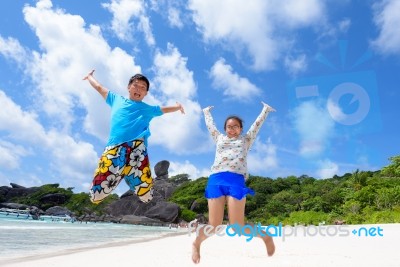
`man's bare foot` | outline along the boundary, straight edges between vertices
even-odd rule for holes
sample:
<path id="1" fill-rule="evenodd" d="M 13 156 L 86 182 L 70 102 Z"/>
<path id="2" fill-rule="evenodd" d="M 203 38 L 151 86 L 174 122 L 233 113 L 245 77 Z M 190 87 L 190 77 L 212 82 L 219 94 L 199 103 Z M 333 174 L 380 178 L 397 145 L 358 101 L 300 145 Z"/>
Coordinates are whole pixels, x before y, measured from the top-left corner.
<path id="1" fill-rule="evenodd" d="M 193 242 L 192 247 L 192 261 L 196 264 L 198 264 L 200 261 L 200 245 L 195 244 L 195 242 Z"/>
<path id="2" fill-rule="evenodd" d="M 274 239 L 270 236 L 266 235 L 267 236 L 263 237 L 263 240 L 266 246 L 267 250 L 267 252 L 268 256 L 272 256 L 274 254 L 275 250 L 275 246 L 273 240 Z"/>

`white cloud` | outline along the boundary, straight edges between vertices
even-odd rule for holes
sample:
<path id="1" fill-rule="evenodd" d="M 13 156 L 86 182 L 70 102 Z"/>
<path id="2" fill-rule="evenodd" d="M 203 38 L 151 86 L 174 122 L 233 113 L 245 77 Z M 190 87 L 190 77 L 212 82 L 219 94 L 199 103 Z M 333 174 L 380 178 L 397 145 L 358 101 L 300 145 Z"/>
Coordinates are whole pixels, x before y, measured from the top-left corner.
<path id="1" fill-rule="evenodd" d="M 23 67 L 24 63 L 29 56 L 27 52 L 16 39 L 10 37 L 6 39 L 5 39 L 0 36 L 0 52 L 4 57 L 16 62 L 21 68 Z"/>
<path id="2" fill-rule="evenodd" d="M 42 97 L 31 99 L 38 101 L 35 107 L 39 112 L 43 112 L 51 118 L 49 125 L 40 125 L 34 116 L 32 124 L 41 132 L 41 138 L 24 137 L 28 139 L 42 140 L 45 145 L 44 150 L 51 148 L 49 166 L 65 178 L 64 183 L 74 184 L 78 181 L 85 190 L 92 177 L 92 172 L 97 160 L 97 155 L 92 145 L 74 138 L 74 129 L 77 125 L 105 142 L 109 129 L 110 110 L 101 97 L 83 78 L 92 68 L 96 69 L 95 76 L 104 86 L 122 95 L 126 95 L 127 82 L 133 74 L 142 72 L 140 66 L 136 65 L 133 57 L 120 48 L 111 48 L 102 36 L 100 27 L 91 24 L 86 30 L 84 21 L 81 17 L 67 14 L 62 10 L 52 10 L 48 2 L 38 2 L 36 6 L 24 6 L 25 19 L 36 33 L 41 51 L 28 51 L 32 56 L 30 60 L 25 58 L 24 67 L 37 86 L 33 94 Z M 187 69 L 187 58 L 182 57 L 177 48 L 170 44 L 166 52 L 156 51 L 153 70 L 155 77 L 146 102 L 151 104 L 174 105 L 178 100 L 185 108 L 186 116 L 178 113 L 168 114 L 155 119 L 151 126 L 152 135 L 150 143 L 162 146 L 177 154 L 202 152 L 210 150 L 208 134 L 202 130 L 202 114 L 200 106 L 195 100 L 197 91 L 192 72 Z M 18 43 L 9 41 L 7 44 L 17 47 L 19 52 L 24 50 Z M 35 114 L 25 114 L 25 120 Z M 14 56 L 14 61 L 19 57 Z M 23 110 L 18 113 L 24 114 Z M 35 131 L 35 127 L 30 129 Z"/>
<path id="3" fill-rule="evenodd" d="M 0 91 L 0 121 L 3 123 L 0 123 L 0 130 L 9 133 L 7 139 L 12 140 L 16 142 L 23 141 L 33 144 L 40 144 L 46 141 L 46 135 L 45 131 L 43 127 L 37 120 L 37 114 L 33 112 L 29 112 L 25 111 L 11 99 L 2 91 Z"/>
<path id="4" fill-rule="evenodd" d="M 246 78 L 241 77 L 236 73 L 234 73 L 232 67 L 224 62 L 226 61 L 222 58 L 215 62 L 210 71 L 210 76 L 212 80 L 213 86 L 223 91 L 223 94 L 228 97 L 238 101 L 248 101 L 261 94 L 261 90 L 253 84 Z"/>
<path id="5" fill-rule="evenodd" d="M 3 179 L 0 176 L 0 181 L 2 185 L 12 183 L 20 185 L 26 187 L 41 186 L 46 183 L 43 182 L 41 178 L 32 173 L 31 173 L 24 174 L 26 175 L 16 177 L 12 177 L 11 180 L 7 179 Z M 52 182 L 50 183 L 59 183 L 56 181 Z M 2 180 L 5 182 L 3 184 Z"/>
<path id="6" fill-rule="evenodd" d="M 21 157 L 28 155 L 30 152 L 26 150 L 23 146 L 11 143 L 6 141 L 0 140 L 0 156 L 1 154 L 0 166 L 2 170 L 11 170 L 16 169 L 20 167 L 21 161 Z"/>
<path id="7" fill-rule="evenodd" d="M 24 12 L 27 21 L 37 34 L 43 52 L 34 52 L 35 58 L 32 63 L 27 62 L 26 66 L 37 84 L 40 91 L 43 96 L 37 108 L 42 109 L 59 124 L 63 127 L 57 127 L 65 133 L 71 132 L 72 126 L 82 120 L 86 131 L 104 141 L 109 131 L 109 124 L 110 110 L 101 97 L 82 79 L 92 68 L 96 69 L 95 76 L 104 86 L 122 95 L 126 95 L 127 82 L 130 76 L 141 71 L 140 66 L 135 65 L 134 58 L 118 47 L 113 50 L 102 36 L 99 26 L 91 25 L 87 31 L 82 17 L 66 14 L 61 10 L 54 11 L 50 9 L 26 6 Z M 184 106 L 187 114 L 167 114 L 154 120 L 151 126 L 153 135 L 150 140 L 177 153 L 185 153 L 185 151 L 201 151 L 206 148 L 197 145 L 193 140 L 206 140 L 206 134 L 200 127 L 202 114 L 199 104 L 193 100 L 196 96 L 196 88 L 193 78 L 193 73 L 187 69 L 186 64 L 187 58 L 182 57 L 177 49 L 169 44 L 166 53 L 156 52 L 154 62 L 155 82 L 146 101 L 152 104 L 175 105 L 176 101 L 181 102 Z M 86 111 L 84 115 L 76 113 L 82 108 Z"/>
<path id="8" fill-rule="evenodd" d="M 304 72 L 307 68 L 306 54 L 301 54 L 296 57 L 288 56 L 286 56 L 284 62 L 285 66 L 290 74 L 294 76 L 296 76 L 300 73 Z"/>
<path id="9" fill-rule="evenodd" d="M 288 48 L 289 40 L 293 38 L 291 34 L 291 30 L 312 25 L 320 25 L 324 17 L 324 2 L 316 0 L 298 1 L 294 0 L 282 2 L 275 0 L 256 0 L 247 2 L 227 0 L 216 1 L 212 0 L 191 0 L 188 5 L 189 9 L 193 11 L 193 19 L 206 42 L 222 43 L 224 48 L 234 52 L 239 56 L 237 57 L 245 60 L 246 55 L 250 56 L 251 61 L 245 64 L 251 66 L 256 70 L 266 70 L 273 69 L 276 62 L 280 57 Z"/>
<path id="10" fill-rule="evenodd" d="M 4 173 L 0 173 L 0 183 L 2 186 L 6 186 L 13 182 L 15 183 L 15 181 L 11 181 L 10 178 L 12 178 L 7 175 L 4 175 Z"/>
<path id="11" fill-rule="evenodd" d="M 264 143 L 257 138 L 252 147 L 248 155 L 248 169 L 250 174 L 257 175 L 265 175 L 265 173 L 270 173 L 278 167 L 277 146 L 273 144 L 270 138 L 266 141 L 268 142 Z"/>
<path id="12" fill-rule="evenodd" d="M 47 140 L 46 145 L 52 156 L 52 160 L 51 163 L 53 168 L 58 172 L 63 174 L 63 184 L 70 185 L 75 185 L 78 183 L 91 181 L 93 172 L 97 164 L 98 156 L 92 144 L 86 142 L 73 140 L 73 138 L 67 135 L 62 135 L 58 132 L 53 131 L 49 131 L 47 135 Z"/>
<path id="13" fill-rule="evenodd" d="M 126 93 L 127 83 L 131 75 L 140 71 L 140 67 L 136 66 L 133 58 L 120 48 L 111 48 L 102 36 L 99 26 L 91 25 L 86 31 L 83 19 L 79 16 L 73 16 L 62 11 L 39 7 L 42 2 L 38 2 L 36 7 L 26 6 L 24 10 L 25 19 L 36 33 L 42 50 L 31 52 L 33 59 L 26 58 L 25 66 L 32 79 L 37 85 L 38 91 L 33 92 L 36 97 L 32 99 L 37 102 L 36 108 L 43 111 L 53 119 L 54 126 L 61 129 L 65 132 L 71 131 L 72 126 L 78 118 L 83 120 L 83 124 L 87 132 L 105 141 L 109 128 L 109 109 L 102 98 L 82 79 L 92 68 L 96 68 L 95 75 L 103 85 L 114 91 L 122 94 Z M 83 108 L 87 111 L 84 116 L 76 114 L 76 108 Z"/>
<path id="14" fill-rule="evenodd" d="M 38 8 L 43 9 L 48 9 L 52 7 L 53 5 L 52 6 L 52 1 L 50 0 L 39 0 L 36 5 Z"/>
<path id="15" fill-rule="evenodd" d="M 149 4 L 152 10 L 156 12 L 162 17 L 166 20 L 171 28 L 175 28 L 182 29 L 185 25 L 187 23 L 192 19 L 187 15 L 186 8 L 186 1 L 176 0 L 149 0 Z"/>
<path id="16" fill-rule="evenodd" d="M 325 12 L 324 2 L 319 0 L 305 0 L 301 1 L 295 0 L 288 0 L 282 2 L 278 0 L 272 1 L 270 1 L 271 5 L 270 7 L 274 9 L 273 12 L 277 17 L 278 22 L 280 23 L 276 26 L 281 26 L 286 24 L 289 28 L 300 28 L 306 26 L 312 25 L 317 22 L 322 23 Z"/>
<path id="17" fill-rule="evenodd" d="M 111 23 L 111 27 L 114 32 L 119 39 L 123 41 L 131 41 L 134 27 L 132 20 L 136 17 L 138 17 L 144 12 L 143 1 L 139 0 L 112 0 L 111 3 L 103 3 L 102 6 L 108 10 L 114 16 Z"/>
<path id="18" fill-rule="evenodd" d="M 305 101 L 298 106 L 293 112 L 292 117 L 293 115 L 294 129 L 298 132 L 300 141 L 300 153 L 304 156 L 313 156 L 324 152 L 326 146 L 329 142 L 329 139 L 333 136 L 334 126 L 334 122 L 325 108 L 315 101 Z"/>
<path id="19" fill-rule="evenodd" d="M 155 39 L 152 33 L 151 26 L 149 19 L 147 16 L 141 16 L 139 25 L 145 36 L 146 43 L 150 46 L 154 46 L 155 44 Z"/>
<path id="20" fill-rule="evenodd" d="M 341 20 L 338 25 L 339 31 L 343 33 L 347 33 L 349 28 L 350 28 L 351 24 L 351 20 L 348 18 L 344 18 L 346 19 Z"/>
<path id="21" fill-rule="evenodd" d="M 158 86 L 157 90 L 163 93 L 166 97 L 171 98 L 171 97 L 176 98 L 180 101 L 187 99 L 192 99 L 196 97 L 196 87 L 193 76 L 193 72 L 187 69 L 187 58 L 183 57 L 175 46 L 169 43 L 164 54 L 159 49 L 154 58 L 154 64 L 156 75 L 155 81 Z"/>
<path id="22" fill-rule="evenodd" d="M 77 180 L 90 180 L 97 161 L 98 157 L 92 145 L 84 142 L 74 140 L 69 136 L 59 132 L 52 130 L 47 131 L 39 121 L 38 116 L 34 113 L 25 111 L 18 105 L 5 95 L 3 91 L 0 91 L 0 106 L 3 106 L 0 110 L 0 120 L 5 122 L 0 125 L 0 130 L 6 134 L 2 135 L 2 140 L 0 143 L 0 150 L 3 156 L 3 163 L 7 165 L 10 170 L 19 167 L 20 159 L 31 155 L 35 156 L 42 165 L 38 167 L 49 168 L 54 174 L 54 178 L 64 177 L 62 181 L 53 181 L 65 185 L 76 184 Z M 36 166 L 30 166 L 32 170 Z M 87 163 L 92 161 L 92 165 Z M 45 177 L 50 179 L 52 177 Z"/>
<path id="23" fill-rule="evenodd" d="M 190 153 L 203 151 L 208 148 L 198 144 L 208 141 L 207 134 L 202 130 L 200 126 L 202 122 L 202 112 L 200 106 L 194 99 L 196 96 L 196 87 L 193 76 L 193 72 L 186 68 L 187 58 L 182 57 L 178 49 L 171 44 L 169 44 L 166 52 L 157 51 L 154 60 L 154 70 L 156 75 L 154 80 L 155 84 L 154 94 L 160 97 L 163 106 L 171 106 L 179 102 L 185 107 L 185 116 L 178 113 L 167 114 L 155 119 L 151 126 L 151 130 L 153 134 L 152 142 L 163 146 L 177 153 Z"/>
<path id="24" fill-rule="evenodd" d="M 188 161 L 183 162 L 185 163 L 175 162 L 170 162 L 169 174 L 169 178 L 170 177 L 180 174 L 188 174 L 190 179 L 194 180 L 195 179 L 202 177 L 208 177 L 211 173 L 210 169 L 208 169 L 198 170 L 197 167 Z"/>
<path id="25" fill-rule="evenodd" d="M 379 51 L 384 54 L 395 54 L 400 55 L 400 36 L 399 32 L 400 26 L 400 1 L 396 0 L 384 0 L 374 5 L 374 12 L 375 10 L 374 19 L 375 23 L 378 28 L 379 32 L 379 36 L 371 44 Z"/>
<path id="26" fill-rule="evenodd" d="M 321 160 L 317 163 L 319 167 L 319 168 L 316 172 L 318 178 L 326 179 L 327 178 L 331 178 L 335 175 L 338 175 L 339 171 L 339 165 L 333 162 L 328 159 L 324 159 L 326 160 Z"/>
<path id="27" fill-rule="evenodd" d="M 273 29 L 272 25 L 268 21 L 268 2 L 261 0 L 252 1 L 245 4 L 241 1 L 229 1 L 225 0 L 219 1 L 207 0 L 193 0 L 189 2 L 189 7 L 193 12 L 193 19 L 206 42 L 222 42 L 227 49 L 235 52 L 239 58 L 248 53 L 251 59 L 247 65 L 253 66 L 256 70 L 269 69 L 273 67 L 275 61 L 278 57 L 279 52 L 277 44 L 272 39 Z"/>
<path id="28" fill-rule="evenodd" d="M 170 8 L 168 8 L 168 19 L 170 26 L 179 28 L 180 29 L 184 26 L 182 20 L 181 22 L 180 14 L 180 10 L 176 8 L 172 7 Z"/>

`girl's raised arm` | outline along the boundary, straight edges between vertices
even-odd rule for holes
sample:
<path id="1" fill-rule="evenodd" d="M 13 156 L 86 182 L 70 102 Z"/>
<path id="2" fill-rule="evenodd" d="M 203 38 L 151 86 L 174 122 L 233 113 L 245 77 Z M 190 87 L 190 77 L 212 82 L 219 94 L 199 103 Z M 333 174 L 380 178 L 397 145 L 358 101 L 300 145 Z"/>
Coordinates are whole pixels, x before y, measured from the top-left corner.
<path id="1" fill-rule="evenodd" d="M 215 142 L 217 141 L 217 137 L 221 134 L 218 130 L 216 126 L 210 111 L 213 107 L 214 106 L 209 106 L 205 108 L 204 107 L 203 112 L 205 116 L 205 121 L 207 128 L 210 133 L 212 137 Z"/>
<path id="2" fill-rule="evenodd" d="M 261 112 L 258 116 L 255 121 L 251 126 L 247 133 L 246 134 L 247 138 L 249 138 L 250 139 L 249 146 L 251 146 L 255 139 L 262 125 L 270 112 L 274 112 L 276 110 L 275 109 L 269 106 L 269 105 L 262 101 L 261 103 L 263 104 L 263 108 Z"/>

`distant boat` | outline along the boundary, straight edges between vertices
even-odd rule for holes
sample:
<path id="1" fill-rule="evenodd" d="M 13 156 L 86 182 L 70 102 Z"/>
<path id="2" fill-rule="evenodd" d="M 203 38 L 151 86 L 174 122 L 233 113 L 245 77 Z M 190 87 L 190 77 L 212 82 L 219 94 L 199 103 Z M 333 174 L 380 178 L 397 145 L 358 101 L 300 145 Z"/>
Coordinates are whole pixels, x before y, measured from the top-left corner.
<path id="1" fill-rule="evenodd" d="M 75 222 L 76 219 L 66 214 L 64 215 L 41 215 L 39 218 L 39 220 L 43 221 L 54 222 Z"/>
<path id="2" fill-rule="evenodd" d="M 28 220 L 32 220 L 36 219 L 31 215 L 29 210 L 21 210 L 15 209 L 1 208 L 0 211 L 0 218 L 19 219 Z"/>
<path id="3" fill-rule="evenodd" d="M 23 210 L 4 208 L 0 208 L 0 219 L 4 218 L 5 219 L 12 219 L 33 220 L 37 220 L 49 222 L 75 222 L 76 220 L 75 218 L 68 215 L 67 214 L 63 215 L 32 215 L 29 210 Z"/>

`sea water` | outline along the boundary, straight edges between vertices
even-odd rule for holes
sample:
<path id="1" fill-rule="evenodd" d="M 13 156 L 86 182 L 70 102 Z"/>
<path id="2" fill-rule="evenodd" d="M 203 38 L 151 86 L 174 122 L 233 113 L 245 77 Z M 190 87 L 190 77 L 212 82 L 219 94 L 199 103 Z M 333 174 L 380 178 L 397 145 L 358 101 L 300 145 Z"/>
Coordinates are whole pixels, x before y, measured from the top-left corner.
<path id="1" fill-rule="evenodd" d="M 0 261 L 6 259 L 33 256 L 38 256 L 43 254 L 63 252 L 72 249 L 80 249 L 89 248 L 106 245 L 112 245 L 117 243 L 141 241 L 164 236 L 181 231 L 176 228 L 148 226 L 141 226 L 135 225 L 110 223 L 60 222 L 13 219 L 12 219 L 0 219 Z"/>

